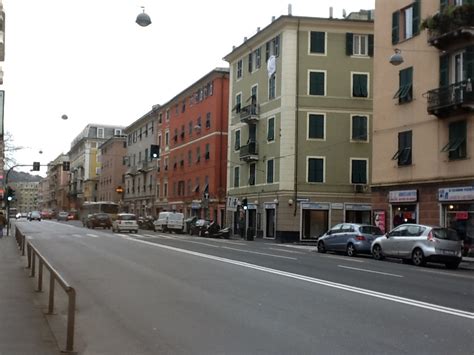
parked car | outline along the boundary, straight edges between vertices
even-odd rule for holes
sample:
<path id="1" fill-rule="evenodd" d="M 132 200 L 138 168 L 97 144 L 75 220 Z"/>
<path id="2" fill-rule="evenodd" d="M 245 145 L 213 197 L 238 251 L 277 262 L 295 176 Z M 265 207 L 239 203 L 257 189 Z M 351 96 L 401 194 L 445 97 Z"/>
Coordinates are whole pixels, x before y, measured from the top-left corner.
<path id="1" fill-rule="evenodd" d="M 112 231 L 115 232 L 129 231 L 131 234 L 132 232 L 137 233 L 138 231 L 138 225 L 136 215 L 127 213 L 120 213 L 117 215 L 117 219 L 112 222 Z"/>
<path id="2" fill-rule="evenodd" d="M 67 215 L 67 219 L 68 221 L 73 220 L 78 220 L 79 218 L 78 213 L 76 212 L 69 212 L 68 217 Z"/>
<path id="3" fill-rule="evenodd" d="M 107 228 L 111 228 L 112 226 L 112 221 L 109 215 L 105 213 L 94 213 L 96 214 L 91 214 L 87 216 L 86 223 L 86 227 L 89 228 L 93 229 L 99 227 L 101 227 L 105 229 Z"/>
<path id="4" fill-rule="evenodd" d="M 318 239 L 317 247 L 319 253 L 324 253 L 327 251 L 344 252 L 349 256 L 355 256 L 359 253 L 371 254 L 371 245 L 374 240 L 383 234 L 379 227 L 365 224 L 346 223 L 342 223 L 336 225 L 330 229 Z"/>
<path id="5" fill-rule="evenodd" d="M 398 226 L 386 234 L 375 239 L 371 246 L 372 254 L 376 260 L 380 260 L 386 257 L 391 257 L 400 258 L 404 261 L 410 261 L 417 266 L 422 266 L 429 262 L 444 263 L 447 268 L 452 269 L 456 269 L 461 261 L 462 242 L 460 237 L 454 229 L 417 224 L 403 224 Z"/>
<path id="6" fill-rule="evenodd" d="M 41 221 L 42 218 L 40 212 L 38 211 L 34 211 L 30 212 L 30 213 L 28 217 L 28 221 L 32 221 L 34 220 Z"/>
<path id="7" fill-rule="evenodd" d="M 50 210 L 44 210 L 40 212 L 42 220 L 43 219 L 52 219 L 54 215 L 54 212 Z"/>
<path id="8" fill-rule="evenodd" d="M 57 214 L 57 220 L 60 221 L 65 221 L 69 220 L 67 218 L 69 214 L 68 212 L 62 211 Z"/>
<path id="9" fill-rule="evenodd" d="M 198 219 L 193 223 L 195 224 L 191 224 L 190 229 L 190 234 L 192 235 L 196 235 L 204 237 L 205 232 L 208 228 L 211 222 L 211 221 L 204 219 Z"/>
<path id="10" fill-rule="evenodd" d="M 184 214 L 177 212 L 160 212 L 158 218 L 154 221 L 155 231 L 159 230 L 164 232 L 171 231 L 182 233 L 184 229 Z"/>

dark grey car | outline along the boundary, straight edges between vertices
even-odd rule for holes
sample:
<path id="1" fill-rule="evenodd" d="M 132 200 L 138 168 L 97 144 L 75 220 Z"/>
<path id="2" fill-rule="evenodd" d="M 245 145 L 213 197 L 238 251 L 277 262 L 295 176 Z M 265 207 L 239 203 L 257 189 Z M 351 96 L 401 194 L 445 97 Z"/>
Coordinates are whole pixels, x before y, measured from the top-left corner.
<path id="1" fill-rule="evenodd" d="M 383 235 L 383 232 L 376 226 L 364 224 L 346 223 L 342 223 L 334 226 L 318 239 L 318 252 L 323 253 L 327 251 L 345 252 L 349 256 L 354 256 L 358 253 L 370 254 L 372 242 L 379 236 Z"/>

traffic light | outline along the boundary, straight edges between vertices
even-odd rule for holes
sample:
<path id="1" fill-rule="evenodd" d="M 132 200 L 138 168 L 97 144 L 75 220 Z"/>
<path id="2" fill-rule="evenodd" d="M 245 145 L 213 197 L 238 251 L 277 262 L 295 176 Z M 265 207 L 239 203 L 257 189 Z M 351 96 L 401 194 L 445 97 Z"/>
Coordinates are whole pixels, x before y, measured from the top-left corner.
<path id="1" fill-rule="evenodd" d="M 160 146 L 158 145 L 151 145 L 150 148 L 150 155 L 151 159 L 156 159 L 160 157 Z"/>
<path id="2" fill-rule="evenodd" d="M 40 162 L 33 162 L 33 171 L 39 171 L 40 169 Z"/>
<path id="3" fill-rule="evenodd" d="M 70 171 L 70 162 L 68 161 L 63 161 L 63 163 L 62 170 L 65 171 Z"/>
<path id="4" fill-rule="evenodd" d="M 13 189 L 9 186 L 8 185 L 6 191 L 7 199 L 8 201 L 12 201 L 15 197 L 15 190 Z"/>

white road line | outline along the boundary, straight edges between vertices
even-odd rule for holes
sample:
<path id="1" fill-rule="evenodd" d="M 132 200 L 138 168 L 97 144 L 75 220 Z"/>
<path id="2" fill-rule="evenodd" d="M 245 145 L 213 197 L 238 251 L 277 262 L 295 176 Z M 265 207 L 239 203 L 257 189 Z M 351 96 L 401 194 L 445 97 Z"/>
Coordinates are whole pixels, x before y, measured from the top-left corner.
<path id="1" fill-rule="evenodd" d="M 304 253 L 297 251 L 288 250 L 277 248 L 273 248 L 271 247 L 268 249 L 272 250 L 288 253 L 304 255 Z"/>
<path id="2" fill-rule="evenodd" d="M 90 234 L 85 234 L 88 236 L 95 238 L 99 238 L 99 236 L 98 235 Z"/>
<path id="3" fill-rule="evenodd" d="M 82 238 L 83 236 L 84 235 L 75 234 L 71 234 L 71 236 L 79 238 Z"/>
<path id="4" fill-rule="evenodd" d="M 299 260 L 296 258 L 284 256 L 281 256 L 272 254 L 257 252 L 253 251 L 249 251 L 235 248 L 227 247 L 222 247 L 220 248 L 226 249 L 233 250 L 246 253 L 256 254 L 261 255 L 274 257 L 288 259 L 295 260 Z"/>
<path id="5" fill-rule="evenodd" d="M 348 257 L 347 258 L 335 256 L 325 255 L 320 255 L 320 257 L 334 259 L 342 260 L 347 261 L 362 263 L 365 261 L 357 259 Z"/>
<path id="6" fill-rule="evenodd" d="M 452 273 L 440 271 L 430 270 L 419 268 L 417 268 L 417 271 L 434 274 L 438 275 L 442 275 L 451 277 L 455 277 L 469 279 L 474 280 L 474 276 L 465 275 L 461 274 Z"/>
<path id="7" fill-rule="evenodd" d="M 430 310 L 451 315 L 469 319 L 474 319 L 474 312 L 470 312 L 429 303 L 370 290 L 324 280 L 297 274 L 282 271 L 235 260 L 215 256 L 178 248 L 150 242 L 138 239 L 128 239 L 135 242 L 141 243 L 160 248 L 191 255 L 213 260 L 235 265 L 295 279 L 338 289 L 346 291 L 365 295 L 385 300 L 389 302 L 393 302 Z"/>
<path id="8" fill-rule="evenodd" d="M 338 267 L 343 268 L 360 271 L 379 274 L 390 276 L 397 277 L 401 278 L 405 276 L 401 275 L 382 272 L 370 270 L 357 268 L 340 265 L 338 265 Z"/>

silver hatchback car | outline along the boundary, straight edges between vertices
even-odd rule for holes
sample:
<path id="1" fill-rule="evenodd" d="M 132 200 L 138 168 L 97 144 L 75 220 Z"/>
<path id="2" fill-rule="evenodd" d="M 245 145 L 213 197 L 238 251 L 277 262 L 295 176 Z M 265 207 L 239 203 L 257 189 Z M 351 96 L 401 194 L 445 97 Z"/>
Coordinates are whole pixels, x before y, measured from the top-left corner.
<path id="1" fill-rule="evenodd" d="M 441 227 L 416 224 L 403 224 L 398 226 L 386 234 L 375 239 L 371 246 L 372 255 L 375 259 L 380 260 L 386 256 L 391 257 L 400 258 L 405 261 L 410 261 L 417 266 L 422 266 L 429 262 L 444 263 L 447 268 L 452 269 L 456 269 L 459 265 L 462 259 L 461 251 L 462 249 L 462 243 L 461 239 L 455 230 Z"/>

